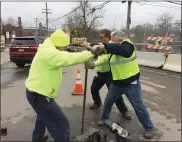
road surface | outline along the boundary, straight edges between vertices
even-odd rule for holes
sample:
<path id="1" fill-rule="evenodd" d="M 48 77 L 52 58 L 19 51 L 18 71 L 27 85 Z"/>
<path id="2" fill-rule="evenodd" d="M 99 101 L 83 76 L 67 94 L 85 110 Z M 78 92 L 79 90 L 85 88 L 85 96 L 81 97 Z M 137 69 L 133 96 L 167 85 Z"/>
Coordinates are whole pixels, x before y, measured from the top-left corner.
<path id="1" fill-rule="evenodd" d="M 141 78 L 143 97 L 144 102 L 150 112 L 151 118 L 155 126 L 155 137 L 151 140 L 155 141 L 157 140 L 164 141 L 181 141 L 181 75 L 177 73 L 159 70 L 145 67 L 141 67 Z M 24 83 L 27 77 L 29 69 L 29 66 L 27 66 L 23 69 L 18 68 L 12 63 L 8 63 L 3 65 L 1 69 L 1 126 L 7 126 L 8 130 L 8 136 L 1 136 L 1 141 L 30 141 L 36 115 L 28 103 L 25 97 L 25 88 Z M 74 88 L 75 83 L 76 79 L 76 75 L 77 69 L 81 69 L 81 74 L 82 82 L 84 82 L 84 70 L 83 65 L 79 65 L 72 67 L 68 68 L 64 68 L 63 73 L 63 82 L 58 96 L 56 100 L 70 121 L 71 133 L 72 138 L 80 134 L 82 106 L 83 96 L 72 96 L 71 94 Z M 112 111 L 111 118 L 112 121 L 118 122 L 126 129 L 131 133 L 130 138 L 134 141 L 144 141 L 140 134 L 143 132 L 143 129 L 139 123 L 133 110 L 133 109 L 125 96 L 124 95 L 125 102 L 129 108 L 129 112 L 133 118 L 130 122 L 123 119 L 121 115 L 118 111 L 115 106 Z M 102 110 L 96 110 L 92 111 L 88 109 L 88 105 L 93 102 L 90 93 L 90 87 L 94 72 L 89 70 L 87 94 L 87 104 L 85 120 L 85 132 L 91 127 L 95 128 L 104 129 L 106 128 L 102 127 L 98 127 L 97 122 L 100 118 Z M 104 86 L 101 91 L 102 100 L 103 102 L 107 91 L 106 87 Z M 109 139 L 113 139 L 113 135 L 109 133 Z M 49 139 L 52 140 L 51 136 Z"/>

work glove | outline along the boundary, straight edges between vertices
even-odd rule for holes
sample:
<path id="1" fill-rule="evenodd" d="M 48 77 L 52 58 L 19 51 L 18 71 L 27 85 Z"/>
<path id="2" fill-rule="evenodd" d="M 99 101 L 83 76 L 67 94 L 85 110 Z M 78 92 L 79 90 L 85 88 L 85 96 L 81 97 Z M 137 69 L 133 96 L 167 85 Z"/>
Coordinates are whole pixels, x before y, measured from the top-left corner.
<path id="1" fill-rule="evenodd" d="M 97 56 L 104 54 L 107 54 L 107 52 L 104 47 L 104 45 L 94 45 L 91 49 L 91 53 Z"/>
<path id="2" fill-rule="evenodd" d="M 90 45 L 90 43 L 85 42 L 80 45 L 84 47 L 89 47 Z"/>
<path id="3" fill-rule="evenodd" d="M 85 69 L 94 69 L 95 68 L 95 64 L 93 60 L 88 60 L 85 64 Z"/>
<path id="4" fill-rule="evenodd" d="M 80 45 L 83 47 L 84 47 L 89 51 L 92 47 L 91 48 L 90 43 L 85 42 Z"/>

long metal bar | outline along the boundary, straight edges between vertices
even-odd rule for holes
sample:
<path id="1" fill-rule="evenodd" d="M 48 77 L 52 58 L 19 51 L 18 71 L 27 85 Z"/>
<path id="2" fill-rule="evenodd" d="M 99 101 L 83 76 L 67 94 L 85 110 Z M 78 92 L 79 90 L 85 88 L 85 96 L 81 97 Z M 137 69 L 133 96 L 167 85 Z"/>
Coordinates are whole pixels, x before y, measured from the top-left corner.
<path id="1" fill-rule="evenodd" d="M 87 68 L 85 71 L 85 78 L 84 89 L 84 93 L 83 106 L 82 115 L 82 119 L 81 132 L 83 135 L 84 131 L 84 124 L 85 116 L 85 112 L 86 98 L 87 84 L 88 70 Z"/>

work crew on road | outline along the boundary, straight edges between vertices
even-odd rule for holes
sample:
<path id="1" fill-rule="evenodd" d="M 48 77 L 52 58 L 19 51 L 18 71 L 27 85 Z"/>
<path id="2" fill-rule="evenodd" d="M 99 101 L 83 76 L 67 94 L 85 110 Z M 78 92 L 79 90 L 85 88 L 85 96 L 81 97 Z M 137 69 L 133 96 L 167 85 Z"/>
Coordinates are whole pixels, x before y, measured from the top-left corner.
<path id="1" fill-rule="evenodd" d="M 62 80 L 62 67 L 66 67 L 74 65 L 83 63 L 87 61 L 100 53 L 99 47 L 96 49 L 93 48 L 91 52 L 85 51 L 78 53 L 71 53 L 64 51 L 70 42 L 69 36 L 65 34 L 62 30 L 56 30 L 52 35 L 43 42 L 43 44 L 40 44 L 37 52 L 34 58 L 30 69 L 28 78 L 25 83 L 26 87 L 26 93 L 27 99 L 30 104 L 37 114 L 37 116 L 35 124 L 35 128 L 33 132 L 32 141 L 35 142 L 39 142 L 43 141 L 49 137 L 44 135 L 45 131 L 45 126 L 53 138 L 55 142 L 68 142 L 70 134 L 69 129 L 69 123 L 66 117 L 57 104 L 54 99 L 55 99 L 59 90 Z"/>
<path id="2" fill-rule="evenodd" d="M 99 66 L 98 66 L 101 59 L 102 62 L 102 58 L 106 58 L 103 56 L 110 56 L 106 54 L 107 55 L 98 56 L 98 59 L 93 63 L 97 65 L 96 68 L 96 73 L 93 79 L 91 87 L 91 92 L 94 103 L 88 108 L 92 109 L 96 109 L 99 108 L 102 104 L 99 92 L 100 89 L 106 84 L 106 85 L 109 90 L 109 86 L 112 80 L 112 75 L 110 71 L 110 69 L 109 62 L 106 63 Z M 119 111 L 123 114 L 123 118 L 128 119 L 126 120 L 130 120 L 132 119 L 131 116 L 128 115 L 128 110 L 125 104 L 122 96 L 121 95 L 117 101 L 116 99 L 116 105 Z M 106 29 L 104 29 L 100 31 L 100 40 L 101 44 L 107 43 L 111 43 L 111 31 Z M 93 65 L 93 69 L 95 66 L 96 65 Z"/>
<path id="3" fill-rule="evenodd" d="M 96 45 L 106 50 L 108 54 L 111 54 L 109 58 L 103 58 L 103 63 L 109 62 L 111 69 L 112 76 L 112 80 L 113 80 L 109 87 L 109 91 L 107 96 L 106 97 L 104 105 L 104 109 L 101 120 L 98 122 L 100 125 L 104 125 L 106 120 L 110 119 L 109 118 L 112 107 L 116 100 L 121 97 L 122 94 L 125 94 L 129 101 L 133 107 L 138 118 L 145 130 L 144 137 L 149 139 L 153 137 L 153 125 L 150 119 L 149 113 L 148 112 L 143 102 L 142 97 L 140 80 L 140 71 L 138 63 L 136 57 L 136 49 L 132 42 L 128 39 L 124 39 L 121 43 L 105 43 L 102 45 Z M 90 59 L 85 65 L 86 69 L 87 67 L 88 69 L 90 64 L 92 69 L 92 66 Z"/>

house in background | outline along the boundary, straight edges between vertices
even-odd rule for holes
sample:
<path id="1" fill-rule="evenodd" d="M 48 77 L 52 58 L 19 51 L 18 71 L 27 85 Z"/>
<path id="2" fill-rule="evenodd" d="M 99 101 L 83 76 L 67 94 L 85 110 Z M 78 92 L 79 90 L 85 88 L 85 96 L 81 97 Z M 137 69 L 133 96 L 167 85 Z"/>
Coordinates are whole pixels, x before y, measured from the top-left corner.
<path id="1" fill-rule="evenodd" d="M 13 38 L 13 34 L 14 35 L 18 37 L 25 36 L 32 36 L 36 35 L 41 36 L 46 36 L 47 34 L 47 28 L 42 25 L 42 23 L 39 23 L 39 26 L 36 30 L 36 27 L 24 27 L 22 26 L 21 17 L 18 17 L 18 26 L 15 26 L 11 24 L 6 24 L 1 26 L 2 30 L 1 32 L 3 36 L 4 34 L 5 38 L 5 41 L 6 43 L 11 41 L 11 39 Z M 49 29 L 49 34 L 53 33 L 56 29 Z"/>

